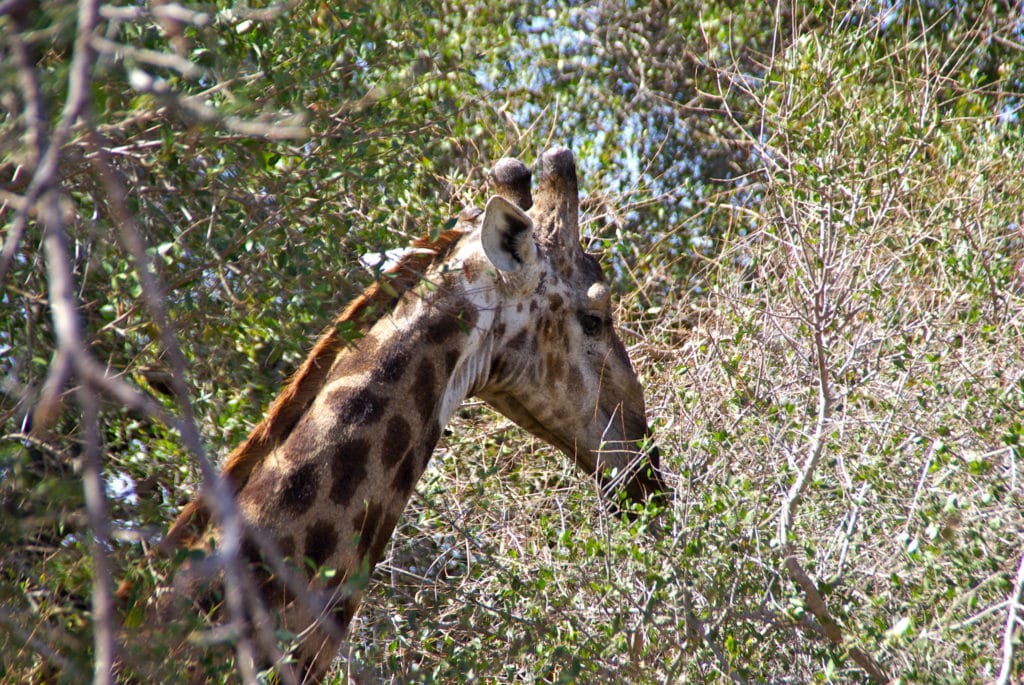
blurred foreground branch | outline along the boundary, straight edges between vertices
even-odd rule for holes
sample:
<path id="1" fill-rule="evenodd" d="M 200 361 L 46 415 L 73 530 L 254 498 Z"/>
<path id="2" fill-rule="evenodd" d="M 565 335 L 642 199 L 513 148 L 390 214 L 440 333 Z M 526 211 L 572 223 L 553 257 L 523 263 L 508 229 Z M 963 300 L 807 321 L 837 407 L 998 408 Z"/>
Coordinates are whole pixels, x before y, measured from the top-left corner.
<path id="1" fill-rule="evenodd" d="M 54 130 L 47 127 L 38 65 L 20 31 L 28 29 L 23 17 L 13 12 L 17 7 L 5 2 L 4 13 L 10 12 L 17 34 L 11 38 L 21 83 L 27 160 L 33 169 L 25 195 L 13 195 L 5 201 L 16 210 L 0 255 L 0 282 L 5 281 L 32 218 L 38 218 L 42 227 L 46 281 L 56 346 L 32 414 L 32 435 L 45 434 L 64 411 L 67 387 L 74 382 L 82 452 L 82 483 L 92 542 L 93 681 L 101 685 L 114 682 L 117 621 L 115 616 L 111 566 L 108 558 L 110 517 L 106 501 L 103 452 L 99 420 L 99 398 L 104 397 L 176 429 L 202 470 L 207 501 L 222 532 L 215 561 L 225 569 L 225 597 L 230 623 L 239 637 L 235 642 L 238 667 L 245 683 L 257 682 L 251 641 L 242 628 L 245 615 L 260 612 L 245 599 L 255 595 L 245 590 L 244 569 L 240 560 L 241 528 L 233 496 L 204 450 L 189 399 L 185 362 L 164 303 L 165 295 L 151 263 L 141 231 L 129 206 L 128 190 L 118 178 L 104 141 L 92 116 L 92 80 L 98 54 L 118 55 L 158 67 L 175 69 L 188 78 L 200 74 L 194 64 L 176 55 L 126 46 L 101 36 L 99 0 L 81 0 L 77 6 L 77 25 L 68 74 L 66 101 Z M 74 258 L 70 247 L 68 221 L 71 200 L 61 187 L 62 160 L 76 131 L 80 132 L 102 188 L 102 198 L 141 284 L 140 291 L 171 367 L 170 383 L 178 405 L 178 416 L 171 415 L 157 402 L 111 373 L 91 354 L 82 323 Z M 164 94 L 195 119 L 249 135 L 271 138 L 306 136 L 306 129 L 279 119 L 268 123 L 249 121 L 233 115 L 224 117 L 199 100 Z M 66 662 L 36 648 L 63 669 Z"/>

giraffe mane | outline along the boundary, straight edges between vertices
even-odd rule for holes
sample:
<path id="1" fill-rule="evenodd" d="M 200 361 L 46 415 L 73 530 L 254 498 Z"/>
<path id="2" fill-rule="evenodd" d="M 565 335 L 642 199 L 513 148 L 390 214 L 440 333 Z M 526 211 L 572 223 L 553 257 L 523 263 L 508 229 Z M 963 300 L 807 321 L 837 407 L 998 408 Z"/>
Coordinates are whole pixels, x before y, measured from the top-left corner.
<path id="1" fill-rule="evenodd" d="M 437 238 L 422 237 L 413 241 L 411 247 L 419 251 L 407 253 L 380 278 L 357 296 L 327 328 L 304 361 L 275 399 L 264 417 L 252 430 L 247 438 L 231 452 L 225 461 L 222 472 L 233 494 L 237 494 L 245 485 L 254 469 L 291 431 L 307 410 L 325 383 L 334 359 L 350 342 L 339 332 L 342 327 L 362 334 L 394 307 L 401 296 L 413 288 L 431 267 L 442 262 L 465 232 L 457 227 L 442 232 Z M 211 511 L 200 493 L 182 509 L 159 547 L 161 553 L 170 555 L 175 549 L 195 545 L 211 524 Z"/>

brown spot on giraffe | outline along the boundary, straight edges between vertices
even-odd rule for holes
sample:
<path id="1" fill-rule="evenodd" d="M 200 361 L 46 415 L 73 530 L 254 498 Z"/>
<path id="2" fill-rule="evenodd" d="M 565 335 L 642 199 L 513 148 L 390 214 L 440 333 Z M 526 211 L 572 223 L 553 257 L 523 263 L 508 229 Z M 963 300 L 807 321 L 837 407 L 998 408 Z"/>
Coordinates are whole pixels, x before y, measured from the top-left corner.
<path id="1" fill-rule="evenodd" d="M 458 405 L 472 393 L 563 452 L 600 481 L 608 468 L 621 471 L 624 493 L 636 501 L 667 490 L 660 476 L 658 450 L 639 447 L 648 435 L 642 391 L 622 345 L 614 333 L 608 288 L 597 262 L 583 253 L 579 240 L 578 191 L 575 164 L 569 151 L 557 147 L 541 155 L 535 198 L 531 193 L 529 171 L 517 160 L 504 160 L 495 166 L 495 191 L 485 210 L 464 213 L 455 228 L 433 241 L 418 241 L 381 282 L 371 286 L 334 321 L 247 440 L 228 456 L 223 475 L 241 504 L 242 528 L 269 537 L 307 578 L 313 593 L 329 594 L 319 612 L 281 590 L 255 547 L 245 547 L 244 556 L 277 605 L 282 628 L 303 638 L 295 655 L 297 673 L 318 681 L 328 669 L 340 639 L 321 624 L 324 616 L 333 617 L 344 631 L 358 608 L 360 590 L 344 597 L 347 580 L 379 560 L 447 422 Z M 183 509 L 161 548 L 216 545 L 218 532 L 206 533 L 212 515 L 198 499 Z M 302 559 L 337 571 L 330 582 L 312 574 Z M 607 322 L 598 334 L 579 323 L 584 315 Z M 347 343 L 341 329 L 363 336 L 354 344 Z"/>
<path id="2" fill-rule="evenodd" d="M 487 264 L 486 260 L 480 259 L 467 259 L 463 266 L 463 272 L 467 283 L 474 283 L 483 276 L 487 268 Z"/>
<path id="3" fill-rule="evenodd" d="M 373 542 L 368 551 L 368 558 L 370 563 L 373 564 L 379 561 L 387 544 L 390 540 L 399 519 L 401 512 L 391 512 L 385 515 L 378 528 Z"/>
<path id="4" fill-rule="evenodd" d="M 317 567 L 321 566 L 334 554 L 338 540 L 337 527 L 334 522 L 327 520 L 318 520 L 307 530 L 304 554 Z"/>
<path id="5" fill-rule="evenodd" d="M 460 355 L 460 351 L 457 349 L 450 349 L 444 353 L 444 367 L 446 376 L 450 376 L 456 368 Z"/>
<path id="6" fill-rule="evenodd" d="M 391 482 L 391 487 L 396 491 L 403 494 L 408 494 L 411 490 L 418 476 L 418 468 L 420 461 L 417 457 L 415 451 L 410 449 L 406 453 Z"/>
<path id="7" fill-rule="evenodd" d="M 432 417 L 437 400 L 436 393 L 436 381 L 435 364 L 431 359 L 423 358 L 417 369 L 415 379 L 411 389 L 411 394 L 416 404 L 417 411 L 421 420 L 426 421 Z"/>
<path id="8" fill-rule="evenodd" d="M 545 363 L 547 368 L 547 372 L 554 383 L 560 383 L 566 374 L 566 364 L 562 356 L 556 351 L 550 351 L 545 356 Z"/>
<path id="9" fill-rule="evenodd" d="M 368 474 L 365 461 L 370 448 L 368 441 L 364 439 L 356 439 L 344 442 L 338 446 L 331 460 L 331 477 L 332 483 L 329 495 L 332 502 L 337 505 L 346 506 L 350 504 L 355 493 L 366 478 Z"/>
<path id="10" fill-rule="evenodd" d="M 440 439 L 441 433 L 441 426 L 435 422 L 428 425 L 425 437 L 423 441 L 421 470 L 425 469 L 429 461 L 433 451 Z"/>
<path id="11" fill-rule="evenodd" d="M 319 490 L 319 474 L 318 465 L 314 463 L 308 463 L 293 472 L 286 477 L 280 499 L 280 508 L 289 515 L 298 516 L 303 514 L 310 509 Z"/>
<path id="12" fill-rule="evenodd" d="M 475 326 L 478 316 L 471 304 L 465 301 L 456 302 L 456 311 L 439 311 L 432 316 L 425 326 L 424 334 L 427 341 L 433 344 L 440 345 L 456 335 L 465 335 Z"/>
<path id="13" fill-rule="evenodd" d="M 364 512 L 358 512 L 352 522 L 352 527 L 359 533 L 359 540 L 357 548 L 357 555 L 360 559 L 366 556 L 372 545 L 383 514 L 383 505 L 375 503 L 368 506 Z"/>
<path id="14" fill-rule="evenodd" d="M 381 449 L 381 454 L 384 465 L 389 469 L 399 462 L 406 453 L 410 451 L 411 431 L 408 421 L 401 416 L 393 416 L 388 422 Z"/>
<path id="15" fill-rule="evenodd" d="M 365 388 L 353 393 L 347 389 L 336 391 L 328 398 L 329 407 L 336 415 L 338 422 L 343 425 L 372 425 L 381 419 L 384 413 L 385 399 L 370 389 Z"/>
<path id="16" fill-rule="evenodd" d="M 351 621 L 355 614 L 359 605 L 359 601 L 358 597 L 348 597 L 337 604 L 332 610 L 332 615 L 339 627 L 347 626 Z"/>
<path id="17" fill-rule="evenodd" d="M 412 351 L 408 346 L 398 345 L 383 354 L 378 365 L 372 370 L 372 381 L 384 384 L 393 384 L 402 378 L 413 356 Z"/>
<path id="18" fill-rule="evenodd" d="M 510 339 L 506 342 L 506 348 L 514 350 L 521 350 L 525 348 L 530 337 L 531 333 L 528 329 L 523 329 L 517 333 Z"/>

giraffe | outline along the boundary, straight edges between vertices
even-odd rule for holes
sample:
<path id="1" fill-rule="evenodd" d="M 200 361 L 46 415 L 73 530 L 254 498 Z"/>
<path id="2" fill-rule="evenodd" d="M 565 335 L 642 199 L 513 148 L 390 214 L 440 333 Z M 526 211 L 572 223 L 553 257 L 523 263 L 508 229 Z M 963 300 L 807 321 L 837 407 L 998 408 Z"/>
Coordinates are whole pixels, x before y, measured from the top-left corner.
<path id="1" fill-rule="evenodd" d="M 421 240 L 390 272 L 353 302 L 321 338 L 258 426 L 226 460 L 222 473 L 235 495 L 246 533 L 241 551 L 265 597 L 280 608 L 282 626 L 304 637 L 296 650 L 297 680 L 315 682 L 323 677 L 359 604 L 365 577 L 381 556 L 449 418 L 463 400 L 473 395 L 569 456 L 609 493 L 619 491 L 635 502 L 669 495 L 660 471 L 658 448 L 651 445 L 641 386 L 613 326 L 609 286 L 596 259 L 584 252 L 579 241 L 578 181 L 573 153 L 559 146 L 541 154 L 535 204 L 528 167 L 509 157 L 495 164 L 490 176 L 495 192 L 483 209 L 463 209 L 455 226 L 433 241 Z M 161 545 L 164 553 L 187 547 L 211 550 L 210 511 L 199 496 L 183 509 Z M 257 540 L 267 540 L 304 575 L 304 582 L 321 603 L 300 602 L 268 569 Z M 354 344 L 346 344 L 337 330 L 346 322 L 363 332 Z M 320 567 L 335 569 L 330 578 L 309 571 Z"/>

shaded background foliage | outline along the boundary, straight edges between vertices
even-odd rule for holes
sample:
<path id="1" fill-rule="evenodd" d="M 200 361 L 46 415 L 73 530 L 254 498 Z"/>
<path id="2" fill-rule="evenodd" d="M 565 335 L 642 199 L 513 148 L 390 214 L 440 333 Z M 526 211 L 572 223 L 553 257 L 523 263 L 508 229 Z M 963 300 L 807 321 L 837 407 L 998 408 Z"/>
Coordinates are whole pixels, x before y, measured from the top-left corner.
<path id="1" fill-rule="evenodd" d="M 1020 465 L 1020 253 L 1024 34 L 1019 1 L 806 3 L 684 2 L 495 3 L 295 3 L 258 9 L 221 3 L 161 15 L 166 4 L 102 6 L 87 112 L 59 153 L 59 190 L 71 245 L 77 299 L 92 356 L 173 411 L 167 358 L 129 255 L 117 239 L 111 200 L 91 162 L 96 131 L 119 176 L 159 274 L 188 365 L 188 386 L 206 446 L 219 455 L 241 440 L 325 323 L 374 276 L 359 258 L 444 227 L 463 206 L 484 202 L 487 165 L 505 154 L 531 161 L 549 143 L 571 146 L 583 172 L 585 240 L 602 255 L 622 297 L 620 317 L 649 393 L 670 469 L 683 483 L 673 542 L 642 544 L 610 520 L 564 464 L 474 405 L 463 411 L 402 526 L 348 657 L 382 678 L 558 681 L 744 678 L 845 680 L 865 677 L 847 655 L 852 643 L 911 679 L 992 679 L 998 670 L 997 610 L 985 610 L 1011 594 L 1022 532 L 1020 481 L 1001 486 L 987 457 L 1005 446 L 1010 465 Z M 56 661 L 32 637 L 85 673 L 92 659 L 89 538 L 80 479 L 82 416 L 69 396 L 43 425 L 32 422 L 56 349 L 39 215 L 29 210 L 25 235 L 15 246 L 10 236 L 37 165 L 68 98 L 77 5 L 59 0 L 3 3 L 0 75 L 0 216 L 11 255 L 0 298 L 0 532 L 3 665 L 12 680 L 48 674 Z M 102 408 L 103 461 L 115 538 L 109 547 L 116 577 L 160 575 L 143 552 L 194 490 L 199 475 L 175 430 L 110 400 Z M 849 638 L 843 649 L 820 637 L 770 538 L 778 503 L 800 471 L 795 455 L 812 442 L 816 349 L 797 346 L 817 330 L 844 413 L 832 415 L 831 466 L 871 444 L 854 496 L 819 473 L 810 488 L 799 542 Z M 899 500 L 912 500 L 933 547 L 893 549 L 869 544 L 853 573 L 828 550 L 835 521 L 849 517 L 850 534 L 887 538 L 900 527 Z M 846 296 L 827 312 L 804 308 L 814 285 L 830 278 Z M 918 487 L 937 469 L 959 483 L 953 505 Z M 956 553 L 940 546 L 952 520 L 971 536 Z M 963 616 L 945 586 L 979 598 Z M 1002 366 L 991 378 L 974 363 L 988 356 Z M 864 508 L 877 514 L 862 532 L 853 522 Z M 34 120 L 31 73 L 45 108 Z M 981 498 L 980 510 L 962 510 L 965 492 Z M 908 367 L 920 389 L 907 396 Z M 927 604 L 939 592 L 947 614 Z M 469 601 L 456 587 L 488 594 Z M 598 570 L 579 576 L 580 557 Z M 925 445 L 903 462 L 907 444 Z"/>

